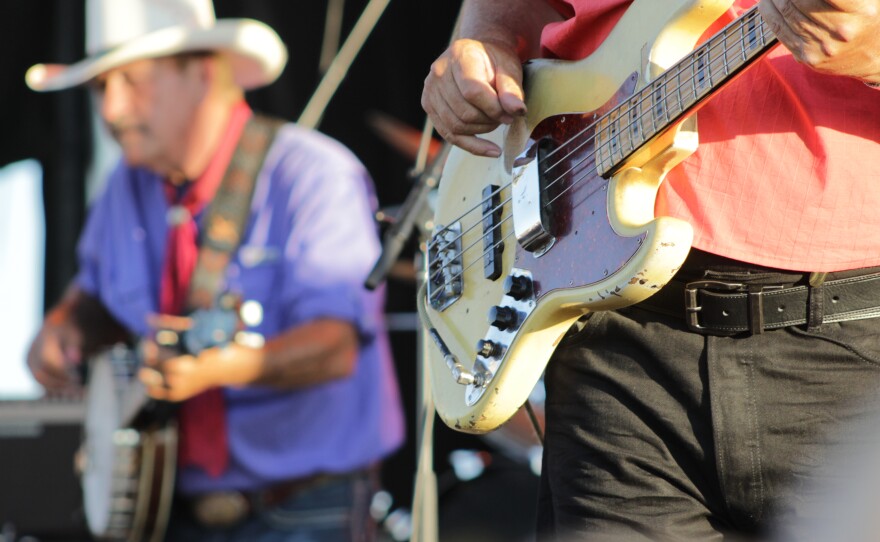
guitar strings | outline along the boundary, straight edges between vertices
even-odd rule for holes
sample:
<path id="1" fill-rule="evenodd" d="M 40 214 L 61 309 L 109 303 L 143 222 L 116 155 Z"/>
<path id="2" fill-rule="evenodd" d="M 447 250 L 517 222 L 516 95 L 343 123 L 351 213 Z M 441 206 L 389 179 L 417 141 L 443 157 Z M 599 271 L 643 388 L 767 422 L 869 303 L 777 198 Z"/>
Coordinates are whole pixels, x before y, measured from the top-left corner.
<path id="1" fill-rule="evenodd" d="M 450 277 L 438 286 L 441 288 L 455 281 L 465 273 L 469 269 L 475 265 L 481 263 L 483 257 L 492 251 L 516 233 L 512 231 L 506 234 L 503 238 L 484 250 L 481 255 L 462 267 L 461 271 Z M 507 220 L 511 219 L 513 215 L 508 213 L 499 223 L 458 253 L 464 261 L 464 255 L 470 251 L 473 247 L 481 243 L 487 234 L 493 233 L 495 229 L 500 228 Z M 562 193 L 544 205 L 549 206 L 559 197 L 582 181 L 586 175 L 577 179 Z M 442 266 L 430 274 L 430 281 L 436 279 L 438 275 L 442 273 L 446 266 Z M 441 290 L 437 289 L 432 292 L 431 299 L 432 301 L 440 296 Z M 604 184 L 596 188 L 599 190 L 606 185 Z M 585 197 L 588 197 L 596 192 L 592 192 Z M 473 226 L 467 230 L 471 230 L 476 226 Z"/>
<path id="2" fill-rule="evenodd" d="M 723 47 L 722 65 L 725 69 L 723 76 L 728 76 L 728 71 L 727 54 L 738 45 L 744 60 L 748 59 L 744 46 L 745 40 L 745 30 L 746 23 L 750 23 L 755 17 L 750 17 L 753 13 L 749 13 L 737 20 L 742 24 L 737 25 L 742 38 L 732 47 L 727 47 L 727 39 L 730 34 L 730 27 L 711 40 L 710 39 L 705 48 L 704 54 L 709 55 L 709 60 L 705 74 L 709 84 L 709 88 L 711 88 L 712 68 L 714 63 L 717 63 L 717 57 L 711 55 L 713 49 L 720 45 Z M 621 105 L 604 115 L 598 120 L 561 144 L 557 149 L 547 155 L 548 157 L 573 142 L 577 138 L 617 112 L 631 113 L 633 111 L 641 111 L 645 101 L 655 92 L 665 86 L 669 86 L 670 81 L 667 80 L 658 85 L 656 80 L 650 92 L 644 92 L 648 87 L 642 90 L 638 100 L 634 103 L 631 97 L 626 104 Z M 613 138 L 606 143 L 599 146 L 586 156 L 579 162 L 545 187 L 545 191 L 562 179 L 571 171 L 576 167 L 593 158 L 597 152 L 603 150 L 604 147 L 613 146 Z M 662 75 L 667 76 L 673 72 L 674 78 L 678 80 L 678 84 L 675 85 L 674 92 L 677 91 L 679 98 L 677 102 L 681 108 L 682 103 L 681 92 L 681 79 L 684 63 L 679 63 L 668 70 Z M 687 67 L 691 74 L 689 80 L 694 90 L 694 98 L 699 97 L 698 87 L 694 84 L 699 74 L 692 68 L 696 65 L 697 59 L 701 56 L 698 54 L 690 57 Z M 461 250 L 457 256 L 462 256 L 482 240 L 488 234 L 492 233 L 512 216 L 508 215 L 495 226 L 466 248 Z M 591 137 L 582 142 L 574 149 L 570 151 L 561 159 L 554 164 L 548 167 L 547 171 L 557 166 L 565 159 L 591 141 L 599 136 L 594 133 Z M 570 186 L 550 201 L 543 205 L 547 206 L 550 205 L 570 190 L 578 185 L 590 172 L 574 180 Z M 450 278 L 440 286 L 444 286 L 457 279 L 468 269 L 480 261 L 479 257 L 469 264 L 463 267 L 459 273 Z M 649 111 L 643 111 L 628 123 L 624 127 L 624 132 L 630 129 L 637 121 L 642 127 L 642 121 Z M 758 19 L 758 26 L 751 30 L 761 30 L 761 45 L 765 44 L 770 34 L 763 32 L 764 26 L 763 20 Z M 512 234 L 508 234 L 502 239 L 483 251 L 482 256 L 485 256 L 489 252 L 505 241 Z M 461 238 L 465 233 L 474 229 L 481 222 L 474 222 L 476 223 L 465 231 L 460 233 L 456 238 L 448 242 L 443 248 L 447 247 L 452 243 Z M 617 119 L 610 120 L 608 125 L 599 129 L 597 132 L 601 132 L 624 116 L 618 113 Z M 445 270 L 442 266 L 430 276 L 430 280 L 434 280 L 438 274 Z M 510 197 L 493 209 L 494 212 L 512 199 Z M 465 216 L 477 208 L 481 207 L 488 199 L 485 199 L 481 204 L 476 206 L 461 217 Z M 509 183 L 495 190 L 490 197 L 510 185 Z M 669 108 L 663 109 L 668 120 L 669 118 Z M 629 108 L 624 111 L 624 105 L 629 105 Z M 663 76 L 657 80 L 659 81 L 664 78 Z M 676 113 L 682 113 L 681 109 Z M 671 77 L 664 77 L 667 79 L 673 78 Z M 651 119 L 655 121 L 655 116 Z"/>
<path id="3" fill-rule="evenodd" d="M 600 123 L 607 117 L 603 116 L 570 138 L 545 156 L 541 161 L 546 162 L 548 158 L 552 156 Z M 438 239 L 428 243 L 428 250 L 433 249 L 437 243 L 446 243 L 437 250 L 443 250 L 459 240 L 480 224 L 476 221 L 472 226 L 456 235 L 453 239 Z M 510 182 L 497 188 L 479 202 L 459 216 L 458 221 L 479 209 L 505 188 L 510 187 Z M 547 167 L 546 171 L 549 172 L 586 145 L 593 141 L 597 136 L 594 134 L 579 143 L 578 146 L 572 149 L 555 163 Z M 595 151 L 580 161 L 574 164 L 567 170 L 563 172 L 543 189 L 545 192 L 568 175 L 572 171 L 580 165 L 595 156 Z M 491 214 L 497 211 L 513 199 L 508 197 L 486 212 Z M 648 96 L 643 96 L 635 105 L 641 107 Z M 640 123 L 648 112 L 644 111 L 636 118 Z M 460 251 L 459 256 L 465 252 L 476 243 L 473 243 Z M 576 185 L 582 178 L 575 182 L 572 186 Z M 555 199 L 544 205 L 550 205 Z M 485 233 L 492 233 L 491 229 Z M 629 126 L 633 125 L 632 121 Z M 604 147 L 600 146 L 600 150 Z"/>
<path id="4" fill-rule="evenodd" d="M 463 275 L 469 268 L 481 262 L 481 258 L 502 244 L 516 232 L 510 231 L 505 236 L 483 251 L 480 257 L 476 258 L 468 264 L 459 272 L 440 285 L 441 288 L 453 282 Z M 476 245 L 481 243 L 485 239 L 486 235 L 491 233 L 500 228 L 502 224 L 512 218 L 513 214 L 507 214 L 498 224 L 488 231 L 484 235 L 479 237 L 472 243 L 460 251 L 459 254 L 464 260 L 463 255 Z M 430 275 L 430 280 L 435 279 L 446 267 L 442 266 Z M 588 197 L 602 188 L 600 187 L 586 196 Z M 432 293 L 432 297 L 440 291 L 440 289 Z"/>
<path id="5" fill-rule="evenodd" d="M 646 101 L 669 84 L 672 71 L 678 82 L 672 91 L 678 95 L 677 103 L 680 108 L 677 112 L 682 113 L 681 77 L 685 62 L 689 60 L 687 68 L 692 74 L 689 79 L 691 83 L 696 82 L 697 72 L 693 69 L 700 54 L 694 54 L 670 68 L 648 87 L 640 91 L 636 96 L 627 98 L 626 102 L 608 112 L 561 144 L 542 159 L 544 162 L 592 129 L 607 120 L 608 124 L 596 131 L 600 133 L 587 138 L 552 165 L 547 168 L 548 172 L 560 164 L 564 160 L 609 129 L 625 115 L 637 111 L 642 111 L 623 127 L 622 133 L 631 133 L 634 126 L 642 127 L 645 116 L 652 110 L 643 107 Z M 711 39 L 702 47 L 709 58 L 707 73 L 711 87 L 712 64 L 717 62 L 718 56 L 712 54 L 719 45 L 723 50 L 721 66 L 725 68 L 723 76 L 728 74 L 727 53 L 739 46 L 743 60 L 748 60 L 742 45 L 745 41 L 744 26 L 757 16 L 756 8 L 752 8 L 751 12 L 745 14 L 718 35 Z M 508 184 L 498 188 L 459 217 L 459 220 L 480 208 L 500 191 L 510 185 Z M 596 154 L 591 154 L 560 175 L 543 189 L 546 191 L 561 180 L 576 167 Z M 738 31 L 741 35 L 740 41 L 732 47 L 727 47 L 727 38 L 731 30 Z M 608 146 L 614 146 L 614 137 L 609 137 L 607 143 L 599 146 L 596 151 L 604 150 Z M 468 231 L 464 231 L 455 238 L 447 242 L 441 250 L 457 240 Z M 652 129 L 656 131 L 656 117 L 652 114 L 651 119 Z M 511 199 L 507 199 L 489 212 L 493 212 Z M 637 149 L 629 138 L 630 152 Z M 669 121 L 669 109 L 664 108 L 663 112 Z M 698 96 L 697 87 L 693 85 L 695 98 Z M 429 242 L 428 247 L 433 248 L 434 243 L 442 240 Z M 617 112 L 617 120 L 608 120 Z M 759 19 L 759 25 L 763 28 L 763 21 Z M 668 102 L 668 98 L 664 98 L 664 102 Z"/>
<path id="6" fill-rule="evenodd" d="M 712 80 L 713 64 L 718 62 L 718 56 L 713 56 L 713 50 L 718 44 L 722 46 L 721 65 L 724 69 L 722 75 L 722 82 L 729 74 L 728 53 L 738 45 L 741 52 L 742 61 L 748 60 L 747 52 L 744 46 L 746 39 L 744 30 L 747 23 L 753 23 L 756 18 L 758 21 L 755 30 L 761 30 L 760 43 L 762 47 L 767 44 L 772 34 L 764 32 L 764 22 L 759 17 L 756 8 L 752 8 L 752 10 L 738 20 L 741 24 L 731 25 L 717 36 L 711 39 L 706 45 L 704 54 L 710 58 L 705 73 L 707 80 L 707 85 L 701 94 L 707 94 L 714 86 Z M 677 64 L 663 74 L 672 74 L 665 79 L 678 79 L 673 91 L 678 93 L 678 100 L 672 103 L 678 106 L 679 110 L 671 110 L 667 105 L 668 100 L 664 99 L 664 106 L 663 110 L 667 123 L 671 123 L 679 115 L 684 113 L 684 104 L 681 95 L 682 86 L 681 82 L 682 66 Z M 639 92 L 644 95 L 632 106 L 621 112 L 628 115 L 634 111 L 642 111 L 642 107 L 650 95 L 662 88 L 669 85 L 670 81 L 663 81 L 649 92 L 645 92 L 650 86 Z M 607 142 L 597 147 L 593 154 L 586 157 L 546 186 L 545 191 L 561 180 L 571 171 L 585 161 L 592 158 L 598 152 L 609 146 L 613 147 L 615 136 L 611 136 Z M 692 74 L 689 79 L 689 88 L 693 88 L 694 99 L 700 98 L 701 91 L 695 83 L 699 73 L 692 69 L 702 54 L 696 54 L 691 57 L 688 69 Z M 644 118 L 649 110 L 645 110 L 621 128 L 620 133 L 631 133 L 634 126 L 642 127 Z M 731 29 L 741 34 L 740 40 L 731 47 L 727 47 L 727 38 Z M 585 177 L 581 177 L 545 205 L 549 206 L 578 184 Z M 620 156 L 621 161 L 639 148 L 632 145 L 632 136 L 628 138 L 629 148 L 628 152 Z M 554 167 L 570 156 L 570 152 L 548 169 Z M 655 132 L 656 130 L 656 117 L 652 114 L 651 119 Z M 614 112 L 619 111 L 623 107 L 617 107 L 606 116 L 613 116 Z M 609 127 L 618 121 L 614 119 L 609 121 Z M 608 154 L 613 160 L 613 148 Z M 669 118 L 671 112 L 673 119 Z M 624 115 L 619 114 L 618 119 Z M 663 79 L 662 75 L 658 80 Z M 583 147 L 583 143 L 578 147 Z M 571 139 L 565 143 L 569 143 Z"/>
<path id="7" fill-rule="evenodd" d="M 629 106 L 627 110 L 622 112 L 628 114 L 634 111 L 642 111 L 624 127 L 623 132 L 630 132 L 633 126 L 643 126 L 645 117 L 652 110 L 644 107 L 646 101 L 665 87 L 670 87 L 670 75 L 673 71 L 678 82 L 673 89 L 673 94 L 677 93 L 678 100 L 673 102 L 681 105 L 683 101 L 681 90 L 683 86 L 681 76 L 685 68 L 683 61 L 669 69 L 648 87 L 640 91 L 638 95 L 627 99 L 625 103 L 610 111 L 561 144 L 542 159 L 546 162 L 548 158 L 561 151 L 596 126 L 602 124 L 616 113 L 620 113 L 627 104 Z M 732 24 L 717 36 L 709 40 L 705 46 L 707 54 L 710 58 L 707 73 L 711 82 L 712 65 L 718 62 L 718 55 L 713 54 L 719 45 L 723 48 L 722 62 L 721 67 L 728 68 L 728 53 L 739 46 L 743 60 L 748 58 L 742 45 L 745 41 L 745 34 L 743 29 L 756 15 L 754 8 L 751 13 L 744 14 L 738 21 L 739 25 Z M 481 207 L 508 184 L 500 187 L 491 193 L 488 197 L 460 215 L 459 220 Z M 557 162 L 547 168 L 547 172 L 556 167 L 565 159 L 598 136 L 593 137 L 582 141 L 578 146 L 571 150 Z M 691 72 L 690 80 L 691 84 L 696 80 L 697 74 L 693 69 L 696 63 L 696 59 L 700 55 L 691 55 L 687 64 L 686 69 Z M 731 47 L 727 46 L 727 39 L 733 29 L 741 34 L 740 40 Z M 569 169 L 548 185 L 545 190 L 564 178 L 572 170 Z M 599 130 L 599 132 L 607 131 L 617 120 L 609 121 L 608 124 Z M 653 130 L 656 130 L 656 118 L 653 114 L 650 118 Z M 601 146 L 596 150 L 603 150 L 608 145 L 614 145 L 612 137 L 607 144 Z M 429 248 L 433 248 L 433 244 L 443 240 L 429 242 Z M 670 110 L 664 109 L 664 112 L 668 120 Z M 448 241 L 447 246 L 458 239 Z M 669 93 L 663 102 L 668 102 Z M 618 114 L 617 119 L 622 118 L 623 114 Z M 698 96 L 694 85 L 695 97 Z M 724 76 L 729 72 L 726 68 Z M 764 21 L 760 21 L 761 27 Z M 583 161 L 575 165 L 580 165 Z M 506 200 L 503 204 L 511 200 Z"/>
<path id="8" fill-rule="evenodd" d="M 699 74 L 693 69 L 698 59 L 709 57 L 706 73 L 711 88 L 712 66 L 720 60 L 721 67 L 725 68 L 723 75 L 728 76 L 728 53 L 739 46 L 741 61 L 749 60 L 744 44 L 747 40 L 744 28 L 757 20 L 757 27 L 763 30 L 764 24 L 755 7 L 750 10 L 695 50 L 692 54 L 673 65 L 648 86 L 640 90 L 637 96 L 628 97 L 623 103 L 608 112 L 545 156 L 545 160 L 560 151 L 561 149 L 597 125 L 602 125 L 604 120 L 608 120 L 607 128 L 611 128 L 624 114 L 642 110 L 647 100 L 658 91 L 669 86 L 669 79 L 677 78 L 678 82 L 673 90 L 678 92 L 678 105 L 682 104 L 681 91 L 681 76 L 683 71 L 691 72 L 690 83 L 694 82 Z M 732 46 L 727 46 L 727 37 L 733 33 L 740 33 L 738 41 Z M 638 116 L 639 126 L 650 108 Z M 621 128 L 629 130 L 636 122 L 630 122 Z M 694 98 L 698 97 L 696 85 L 691 85 L 694 89 Z M 664 113 L 669 121 L 668 110 L 664 109 Z M 770 34 L 762 32 L 762 39 Z M 561 160 L 547 169 L 548 170 L 557 165 Z M 610 120 L 616 113 L 618 118 Z M 628 109 L 624 110 L 624 105 L 629 105 Z M 652 127 L 656 131 L 656 121 Z M 717 54 L 720 46 L 721 54 Z M 761 39 L 762 44 L 767 40 Z M 652 122 L 656 118 L 652 116 Z"/>
<path id="9" fill-rule="evenodd" d="M 619 133 L 631 133 L 636 125 L 640 130 L 644 124 L 644 118 L 651 110 L 643 110 L 644 103 L 656 92 L 670 85 L 669 79 L 678 79 L 673 89 L 673 93 L 677 92 L 678 100 L 672 102 L 679 105 L 678 111 L 671 111 L 667 106 L 662 110 L 668 121 L 670 112 L 674 115 L 683 113 L 683 106 L 681 77 L 685 64 L 691 74 L 688 79 L 694 91 L 694 98 L 699 97 L 698 87 L 694 84 L 698 77 L 706 76 L 710 90 L 712 86 L 712 67 L 720 61 L 717 56 L 712 56 L 713 50 L 720 46 L 722 49 L 721 66 L 725 68 L 722 77 L 729 75 L 727 54 L 738 47 L 742 53 L 743 60 L 748 60 L 745 47 L 745 26 L 758 16 L 754 7 L 752 12 L 745 14 L 733 24 L 707 43 L 703 50 L 697 49 L 698 54 L 691 55 L 688 63 L 681 63 L 674 65 L 649 86 L 639 92 L 636 100 L 632 97 L 568 139 L 541 159 L 545 160 L 569 145 L 575 143 L 577 139 L 607 120 L 607 124 L 601 127 L 553 164 L 547 167 L 546 172 L 552 170 L 577 151 L 594 140 L 601 137 L 603 132 L 613 129 L 615 123 L 622 129 Z M 597 153 L 611 147 L 608 154 L 613 156 L 616 135 L 612 135 L 608 140 L 597 147 L 543 188 L 544 193 L 561 180 L 578 166 L 595 157 Z M 475 241 L 460 251 L 456 257 L 461 257 L 490 234 L 513 216 L 509 214 Z M 543 205 L 547 208 L 569 191 L 579 185 L 592 171 L 576 179 L 558 195 Z M 438 241 L 447 242 L 440 250 L 445 249 L 482 223 L 477 220 L 473 225 L 450 240 L 440 240 L 429 243 L 429 248 Z M 503 189 L 509 187 L 510 182 L 493 191 L 488 197 L 460 216 L 459 220 L 481 207 Z M 757 26 L 750 30 L 760 30 L 760 44 L 765 45 L 772 34 L 764 31 L 764 21 L 758 18 Z M 456 280 L 470 267 L 481 261 L 479 257 L 464 267 L 461 271 L 440 285 L 441 288 Z M 701 54 L 710 56 L 704 73 L 693 70 Z M 733 46 L 726 45 L 733 26 L 742 35 Z M 483 257 L 509 238 L 514 233 L 508 233 L 505 237 L 482 252 Z M 629 116 L 634 112 L 638 113 L 621 128 L 618 121 L 625 114 Z M 488 212 L 493 213 L 511 201 L 510 196 Z M 442 266 L 428 277 L 432 281 L 446 268 Z M 640 147 L 632 147 L 632 136 L 628 140 L 630 148 L 624 158 Z M 652 115 L 650 119 L 656 131 L 656 117 Z M 668 104 L 668 94 L 664 101 L 664 105 Z M 617 117 L 609 121 L 616 112 Z"/>

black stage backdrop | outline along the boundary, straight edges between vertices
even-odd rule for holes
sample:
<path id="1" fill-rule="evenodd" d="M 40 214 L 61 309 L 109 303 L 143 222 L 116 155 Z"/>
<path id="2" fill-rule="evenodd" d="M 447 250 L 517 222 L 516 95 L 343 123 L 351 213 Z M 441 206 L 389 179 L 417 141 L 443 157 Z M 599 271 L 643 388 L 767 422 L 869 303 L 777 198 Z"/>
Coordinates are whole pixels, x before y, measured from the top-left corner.
<path id="1" fill-rule="evenodd" d="M 84 217 L 84 175 L 91 151 L 87 93 L 82 88 L 44 94 L 31 92 L 22 81 L 27 68 L 37 62 L 70 62 L 84 57 L 84 0 L 37 0 L 28 2 L 5 2 L 0 19 L 0 67 L 4 76 L 0 82 L 0 127 L 0 166 L 26 158 L 39 158 L 45 171 L 45 193 L 48 231 L 46 305 L 54 303 L 75 271 L 72 251 Z M 407 174 L 413 159 L 396 151 L 372 130 L 367 118 L 374 113 L 384 113 L 420 130 L 425 118 L 419 103 L 421 86 L 432 59 L 443 49 L 451 33 L 459 5 L 459 1 L 392 0 L 327 107 L 319 129 L 345 143 L 363 160 L 376 182 L 381 206 L 393 206 L 402 202 L 411 184 Z M 278 82 L 250 94 L 249 100 L 256 109 L 291 120 L 297 120 L 320 81 L 319 59 L 327 7 L 327 1 L 244 0 L 214 0 L 217 17 L 253 17 L 274 26 L 288 46 L 291 60 Z M 348 0 L 345 5 L 341 38 L 345 38 L 368 4 L 367 0 Z"/>
<path id="2" fill-rule="evenodd" d="M 3 2 L 0 32 L 2 80 L 0 166 L 27 158 L 37 158 L 43 166 L 46 221 L 45 306 L 54 305 L 76 270 L 74 249 L 85 215 L 85 176 L 91 154 L 91 132 L 88 95 L 82 88 L 43 94 L 31 92 L 22 81 L 27 68 L 37 62 L 71 62 L 84 57 L 84 0 L 34 0 L 26 2 Z M 393 212 L 410 191 L 414 157 L 395 149 L 370 126 L 369 118 L 376 113 L 387 115 L 419 131 L 426 119 L 419 103 L 422 83 L 432 60 L 444 49 L 453 27 L 461 1 L 392 0 L 327 107 L 318 129 L 344 143 L 361 158 L 376 182 L 380 206 Z M 481 439 L 453 432 L 438 422 L 434 461 L 441 483 L 441 521 L 441 538 L 463 540 L 479 531 L 479 541 L 518 539 L 530 530 L 536 479 L 521 465 L 493 470 L 479 481 L 463 483 L 453 476 L 447 458 L 451 450 L 466 448 L 501 456 Z M 289 47 L 290 62 L 278 82 L 250 94 L 249 101 L 256 110 L 296 121 L 320 82 L 319 61 L 328 0 L 310 1 L 268 0 L 214 0 L 217 18 L 246 16 L 261 20 L 275 28 Z M 395 500 L 393 507 L 406 509 L 411 502 L 415 462 L 415 421 L 417 348 L 414 330 L 400 329 L 392 332 L 392 344 L 407 417 L 408 443 L 386 463 L 382 481 Z M 414 283 L 404 279 L 388 279 L 388 312 L 414 315 Z M 367 0 L 345 1 L 341 37 L 343 41 L 368 4 Z M 415 242 L 401 257 L 411 258 Z"/>

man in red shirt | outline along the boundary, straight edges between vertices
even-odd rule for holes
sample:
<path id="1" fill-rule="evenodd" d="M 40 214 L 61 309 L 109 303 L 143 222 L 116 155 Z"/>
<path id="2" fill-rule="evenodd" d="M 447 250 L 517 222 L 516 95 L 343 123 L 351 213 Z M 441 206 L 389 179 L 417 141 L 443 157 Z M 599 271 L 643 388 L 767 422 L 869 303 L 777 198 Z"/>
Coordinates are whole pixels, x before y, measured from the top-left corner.
<path id="1" fill-rule="evenodd" d="M 817 510 L 804 485 L 829 454 L 828 434 L 839 423 L 867 412 L 880 383 L 880 281 L 875 280 L 880 262 L 880 94 L 880 0 L 763 0 L 758 7 L 761 18 L 784 46 L 773 49 L 699 109 L 699 149 L 668 174 L 658 194 L 654 213 L 684 219 L 694 228 L 693 250 L 674 279 L 661 293 L 624 310 L 597 312 L 565 338 L 547 367 L 546 435 L 539 522 L 541 534 L 561 536 L 604 533 L 628 540 L 715 540 L 727 535 L 762 536 L 772 527 L 794 525 Z M 521 62 L 538 56 L 574 60 L 593 54 L 628 10 L 644 8 L 649 2 L 624 0 L 483 0 L 464 2 L 456 39 L 431 67 L 421 101 L 439 133 L 450 142 L 479 156 L 499 157 L 502 149 L 481 135 L 526 113 Z M 684 306 L 685 290 L 703 304 L 720 300 L 723 315 L 744 325 L 705 325 Z M 703 38 L 742 15 L 759 1 L 736 0 Z M 678 10 L 696 2 L 653 0 Z M 771 291 L 791 301 L 755 302 Z M 711 278 L 715 285 L 690 287 Z"/>

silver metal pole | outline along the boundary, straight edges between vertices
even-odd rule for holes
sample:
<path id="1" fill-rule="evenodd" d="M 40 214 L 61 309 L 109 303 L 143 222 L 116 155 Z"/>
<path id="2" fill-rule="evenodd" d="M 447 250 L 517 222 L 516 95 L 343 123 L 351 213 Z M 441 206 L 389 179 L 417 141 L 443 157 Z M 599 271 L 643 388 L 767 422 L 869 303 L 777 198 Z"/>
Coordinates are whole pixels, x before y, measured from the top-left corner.
<path id="1" fill-rule="evenodd" d="M 322 75 L 325 73 L 335 57 L 338 53 L 344 10 L 345 0 L 329 0 L 328 4 L 321 50 L 319 61 L 319 69 Z"/>
<path id="2" fill-rule="evenodd" d="M 416 403 L 419 428 L 416 437 L 417 462 L 412 513 L 412 533 L 411 542 L 435 542 L 439 539 L 437 478 L 433 468 L 434 428 L 435 410 L 429 377 L 430 373 L 426 365 L 428 359 L 427 350 L 431 343 L 425 339 L 424 325 L 419 325 L 416 337 L 418 350 Z M 426 168 L 429 146 L 433 136 L 433 126 L 430 120 L 426 120 L 414 170 L 421 173 Z M 422 254 L 421 271 L 417 280 L 417 292 L 427 276 L 426 257 Z M 420 224 L 419 237 L 425 242 L 429 235 L 424 224 Z"/>
<path id="3" fill-rule="evenodd" d="M 304 127 L 313 128 L 319 124 L 327 105 L 347 73 L 350 66 L 391 0 L 371 0 L 366 7 L 336 57 L 331 64 L 305 108 L 297 122 Z"/>

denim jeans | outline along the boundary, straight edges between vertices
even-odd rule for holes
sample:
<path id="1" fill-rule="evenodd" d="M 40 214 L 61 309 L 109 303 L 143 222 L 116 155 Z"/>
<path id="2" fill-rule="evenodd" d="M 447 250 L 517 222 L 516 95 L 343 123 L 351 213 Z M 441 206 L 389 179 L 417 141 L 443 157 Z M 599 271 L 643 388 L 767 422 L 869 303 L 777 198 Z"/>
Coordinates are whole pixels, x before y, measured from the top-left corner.
<path id="1" fill-rule="evenodd" d="M 732 337 L 706 336 L 689 331 L 681 318 L 662 315 L 636 306 L 617 311 L 594 313 L 582 330 L 565 338 L 546 369 L 546 431 L 538 522 L 539 540 L 604 540 L 694 541 L 763 539 L 786 527 L 795 530 L 821 509 L 824 496 L 814 478 L 836 448 L 829 436 L 848 423 L 869 415 L 875 408 L 880 379 L 880 318 L 825 324 L 814 332 L 794 327 Z"/>
<path id="2" fill-rule="evenodd" d="M 280 503 L 270 507 L 256 505 L 250 515 L 240 523 L 226 529 L 208 528 L 199 524 L 183 506 L 175 506 L 166 538 L 168 542 L 370 542 L 375 540 L 375 525 L 369 513 L 371 499 L 377 488 L 376 474 L 365 471 L 342 477 L 336 477 L 297 493 Z"/>

